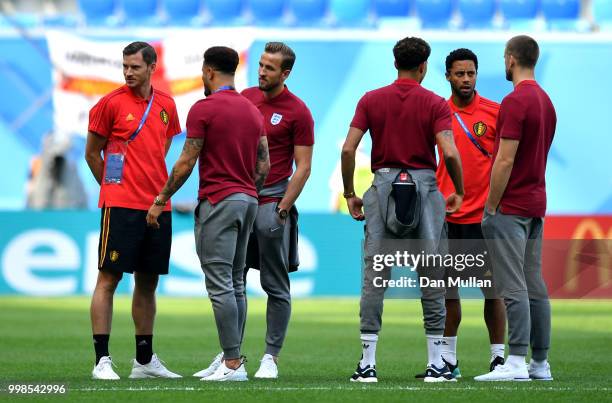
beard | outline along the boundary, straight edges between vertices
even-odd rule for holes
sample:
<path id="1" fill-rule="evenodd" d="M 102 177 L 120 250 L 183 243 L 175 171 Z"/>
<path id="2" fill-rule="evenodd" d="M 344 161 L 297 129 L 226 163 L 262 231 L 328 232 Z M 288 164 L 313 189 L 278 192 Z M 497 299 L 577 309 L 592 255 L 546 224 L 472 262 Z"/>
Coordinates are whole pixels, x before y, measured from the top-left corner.
<path id="1" fill-rule="evenodd" d="M 209 87 L 208 88 L 205 84 L 204 95 L 207 97 L 211 95 L 212 93 L 212 92 Z"/>
<path id="2" fill-rule="evenodd" d="M 506 80 L 512 82 L 513 80 L 513 74 L 511 70 L 510 69 L 506 69 Z"/>

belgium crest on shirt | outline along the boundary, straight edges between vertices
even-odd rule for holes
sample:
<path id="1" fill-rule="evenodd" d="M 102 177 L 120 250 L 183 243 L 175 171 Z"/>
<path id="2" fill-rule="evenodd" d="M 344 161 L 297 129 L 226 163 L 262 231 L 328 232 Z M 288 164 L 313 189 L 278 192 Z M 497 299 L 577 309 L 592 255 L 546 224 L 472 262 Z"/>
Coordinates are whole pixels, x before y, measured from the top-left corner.
<path id="1" fill-rule="evenodd" d="M 484 122 L 480 121 L 476 123 L 473 126 L 474 133 L 479 137 L 483 136 L 486 132 L 487 130 L 487 126 Z"/>
<path id="2" fill-rule="evenodd" d="M 273 125 L 278 125 L 281 121 L 283 117 L 282 115 L 277 113 L 273 113 L 271 117 L 270 122 Z"/>
<path id="3" fill-rule="evenodd" d="M 169 116 L 165 109 L 162 109 L 160 113 L 160 118 L 164 125 L 167 125 L 169 121 Z"/>

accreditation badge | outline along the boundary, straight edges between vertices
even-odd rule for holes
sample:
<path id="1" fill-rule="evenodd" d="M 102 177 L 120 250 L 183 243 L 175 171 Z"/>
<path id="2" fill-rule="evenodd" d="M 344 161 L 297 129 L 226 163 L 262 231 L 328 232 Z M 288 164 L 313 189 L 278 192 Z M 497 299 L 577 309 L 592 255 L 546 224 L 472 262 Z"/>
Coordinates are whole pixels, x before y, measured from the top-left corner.
<path id="1" fill-rule="evenodd" d="M 110 141 L 107 147 L 106 154 L 106 169 L 104 179 L 104 184 L 122 184 L 122 176 L 127 150 L 127 142 L 123 141 Z"/>

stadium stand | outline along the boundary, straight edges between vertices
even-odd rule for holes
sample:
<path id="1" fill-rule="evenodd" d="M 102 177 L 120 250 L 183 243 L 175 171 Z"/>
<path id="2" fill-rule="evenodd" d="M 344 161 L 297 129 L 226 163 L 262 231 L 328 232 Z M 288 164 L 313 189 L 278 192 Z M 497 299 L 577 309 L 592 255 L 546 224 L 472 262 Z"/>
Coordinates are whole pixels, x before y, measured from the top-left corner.
<path id="1" fill-rule="evenodd" d="M 367 25 L 367 19 L 369 15 L 370 7 L 370 0 L 330 0 L 330 9 L 335 19 L 335 24 L 340 27 L 351 26 L 358 26 Z"/>
<path id="2" fill-rule="evenodd" d="M 458 8 L 462 18 L 462 27 L 469 29 L 493 29 L 494 17 L 496 10 L 496 0 L 458 0 Z"/>
<path id="3" fill-rule="evenodd" d="M 120 21 L 116 14 L 118 5 L 116 0 L 78 0 L 79 9 L 84 17 L 85 21 L 88 26 L 108 26 L 113 27 L 119 25 Z"/>
<path id="4" fill-rule="evenodd" d="M 203 23 L 203 19 L 201 15 L 201 9 L 202 5 L 200 0 L 164 0 L 163 5 L 167 19 L 168 25 L 175 26 L 201 26 Z"/>
<path id="5" fill-rule="evenodd" d="M 411 0 L 374 0 L 373 3 L 375 13 L 378 18 L 393 17 L 408 17 L 413 5 Z"/>
<path id="6" fill-rule="evenodd" d="M 328 4 L 326 0 L 288 0 L 288 9 L 293 18 L 294 25 L 299 26 L 314 26 L 319 25 L 326 15 Z"/>
<path id="7" fill-rule="evenodd" d="M 512 30 L 521 31 L 540 31 L 546 27 L 541 18 L 538 18 L 540 11 L 540 4 L 539 0 L 500 0 L 500 10 L 504 19 L 504 27 Z"/>
<path id="8" fill-rule="evenodd" d="M 542 12 L 546 20 L 550 30 L 569 31 L 585 31 L 589 29 L 589 24 L 580 18 L 581 7 L 580 0 L 542 0 Z"/>
<path id="9" fill-rule="evenodd" d="M 243 0 L 208 0 L 205 2 L 206 10 L 208 11 L 211 25 L 221 25 L 234 26 L 243 24 L 246 20 L 243 18 L 244 4 Z"/>
<path id="10" fill-rule="evenodd" d="M 416 0 L 416 12 L 421 21 L 423 28 L 430 29 L 447 29 L 451 27 L 450 23 L 454 10 L 454 5 L 452 0 Z"/>
<path id="11" fill-rule="evenodd" d="M 141 27 L 157 26 L 161 25 L 162 20 L 158 11 L 158 0 L 122 0 L 120 7 L 123 12 L 125 25 L 130 26 L 143 26 Z"/>
<path id="12" fill-rule="evenodd" d="M 286 2 L 283 0 L 248 0 L 248 4 L 254 20 L 255 25 L 263 25 L 268 26 L 281 24 L 284 14 Z"/>

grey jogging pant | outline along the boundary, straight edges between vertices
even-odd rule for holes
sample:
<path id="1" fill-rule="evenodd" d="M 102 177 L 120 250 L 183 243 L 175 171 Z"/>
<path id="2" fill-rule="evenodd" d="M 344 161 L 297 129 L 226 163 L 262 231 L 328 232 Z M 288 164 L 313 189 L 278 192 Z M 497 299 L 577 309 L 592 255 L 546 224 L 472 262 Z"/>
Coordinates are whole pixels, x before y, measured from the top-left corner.
<path id="1" fill-rule="evenodd" d="M 240 358 L 241 334 L 246 312 L 245 290 L 243 277 L 248 239 L 257 213 L 258 204 L 256 199 L 245 194 L 237 193 L 229 196 L 213 206 L 207 201 L 202 201 L 197 208 L 195 222 L 195 230 L 196 248 L 205 277 L 205 283 L 212 305 L 220 342 L 225 358 L 230 359 Z"/>
<path id="2" fill-rule="evenodd" d="M 550 345 L 551 327 L 551 312 L 547 289 L 542 276 L 541 262 L 543 218 L 530 218 L 503 214 L 498 211 L 494 216 L 485 211 L 482 223 L 482 228 L 492 260 L 492 274 L 498 293 L 505 301 L 508 324 L 509 354 L 526 356 L 531 345 L 533 359 L 539 361 L 546 360 Z"/>

